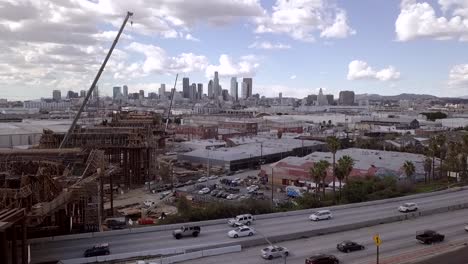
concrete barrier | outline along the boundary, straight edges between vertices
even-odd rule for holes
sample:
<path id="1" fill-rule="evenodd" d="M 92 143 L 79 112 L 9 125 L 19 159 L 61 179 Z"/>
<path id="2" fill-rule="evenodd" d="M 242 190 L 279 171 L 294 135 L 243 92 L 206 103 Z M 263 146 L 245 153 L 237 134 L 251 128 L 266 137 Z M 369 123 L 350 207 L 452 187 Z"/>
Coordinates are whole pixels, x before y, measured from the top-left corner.
<path id="1" fill-rule="evenodd" d="M 388 203 L 423 198 L 438 195 L 465 190 L 467 190 L 468 186 L 463 186 L 435 192 L 418 194 L 393 198 L 351 204 L 341 205 L 319 208 L 300 210 L 267 214 L 257 215 L 254 217 L 259 220 L 280 217 L 292 216 L 305 214 L 309 214 L 320 209 L 329 209 L 335 211 L 347 209 L 356 208 L 367 206 L 378 205 Z M 87 233 L 52 237 L 37 238 L 28 240 L 30 244 L 36 244 L 53 241 L 73 240 L 82 238 L 105 237 L 130 233 L 141 233 L 173 230 L 185 224 L 181 223 L 179 224 L 175 224 L 156 226 L 132 228 L 123 230 L 117 230 L 102 232 Z M 188 223 L 186 224 L 195 225 L 206 226 L 227 223 L 228 219 L 219 219 L 195 222 Z"/>
<path id="2" fill-rule="evenodd" d="M 151 263 L 164 264 L 168 264 L 180 262 L 205 257 L 225 254 L 229 253 L 240 252 L 242 248 L 240 245 L 231 245 L 233 246 L 229 246 L 218 248 L 204 250 L 178 255 L 168 257 L 155 261 L 151 261 Z"/>

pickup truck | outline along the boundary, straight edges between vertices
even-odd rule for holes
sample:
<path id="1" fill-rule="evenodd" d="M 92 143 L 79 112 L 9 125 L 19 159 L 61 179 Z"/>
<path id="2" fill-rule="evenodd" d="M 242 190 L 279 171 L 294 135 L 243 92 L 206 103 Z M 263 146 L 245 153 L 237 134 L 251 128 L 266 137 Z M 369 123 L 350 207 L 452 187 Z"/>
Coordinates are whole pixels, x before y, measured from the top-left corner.
<path id="1" fill-rule="evenodd" d="M 445 236 L 436 232 L 437 231 L 429 230 L 425 230 L 421 232 L 419 232 L 417 233 L 416 238 L 420 243 L 427 244 L 431 244 L 435 242 L 441 242 L 444 240 Z"/>

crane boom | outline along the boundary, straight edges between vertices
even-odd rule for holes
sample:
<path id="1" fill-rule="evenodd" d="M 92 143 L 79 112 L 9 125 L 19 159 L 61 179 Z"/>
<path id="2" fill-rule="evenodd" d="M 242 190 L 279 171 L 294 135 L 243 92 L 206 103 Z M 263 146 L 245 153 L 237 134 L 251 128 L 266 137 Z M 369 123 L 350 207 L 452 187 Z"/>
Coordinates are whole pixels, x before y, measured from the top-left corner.
<path id="1" fill-rule="evenodd" d="M 165 129 L 165 131 L 167 131 L 169 119 L 170 118 L 170 114 L 174 98 L 175 91 L 178 77 L 178 74 L 176 74 L 176 78 L 175 81 L 174 86 L 171 92 L 171 100 L 169 108 L 167 115 Z"/>
<path id="2" fill-rule="evenodd" d="M 113 51 L 128 20 L 134 14 L 131 12 L 127 12 L 127 14 L 119 31 L 109 51 L 106 56 L 89 89 L 84 100 L 77 113 L 70 127 L 62 141 L 59 147 L 59 149 L 63 148 L 66 144 L 70 135 L 73 131 L 75 127 L 77 122 L 81 115 L 88 101 L 91 96 L 94 89 Z"/>

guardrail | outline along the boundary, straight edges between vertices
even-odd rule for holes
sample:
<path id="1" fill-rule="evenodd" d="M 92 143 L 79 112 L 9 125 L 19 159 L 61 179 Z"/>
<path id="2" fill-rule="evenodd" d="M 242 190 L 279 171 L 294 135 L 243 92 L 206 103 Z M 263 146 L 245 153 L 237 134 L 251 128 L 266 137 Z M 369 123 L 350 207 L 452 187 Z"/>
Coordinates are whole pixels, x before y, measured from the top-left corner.
<path id="1" fill-rule="evenodd" d="M 87 238 L 102 237 L 107 237 L 116 235 L 141 233 L 163 231 L 174 230 L 184 224 L 206 226 L 226 223 L 229 219 L 225 218 L 226 219 L 219 219 L 196 222 L 145 227 L 133 228 L 122 230 L 117 230 L 102 232 L 94 232 L 70 235 L 30 239 L 29 244 L 36 244 L 55 241 L 71 240 Z M 333 206 L 320 208 L 320 209 L 341 210 L 353 208 L 357 208 L 367 206 L 378 205 L 392 202 L 405 201 L 450 193 L 464 190 L 468 190 L 468 187 L 458 187 L 441 191 L 411 195 L 387 199 L 350 204 Z M 315 208 L 313 209 L 309 209 L 292 211 L 257 215 L 254 217 L 258 220 L 279 217 L 293 216 L 298 215 L 309 214 L 315 211 L 319 210 L 319 208 Z"/>

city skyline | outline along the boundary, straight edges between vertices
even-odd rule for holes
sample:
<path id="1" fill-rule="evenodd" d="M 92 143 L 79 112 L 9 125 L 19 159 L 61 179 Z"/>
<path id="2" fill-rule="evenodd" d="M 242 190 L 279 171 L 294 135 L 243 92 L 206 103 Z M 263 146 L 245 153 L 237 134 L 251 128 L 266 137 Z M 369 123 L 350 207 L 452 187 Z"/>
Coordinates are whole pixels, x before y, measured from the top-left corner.
<path id="1" fill-rule="evenodd" d="M 112 87 L 125 82 L 132 93 L 140 90 L 157 91 L 162 82 L 171 87 L 177 72 L 181 76 L 189 76 L 206 87 L 213 72 L 218 70 L 220 86 L 230 91 L 230 77 L 255 78 L 256 93 L 271 97 L 282 91 L 283 96 L 300 98 L 317 93 L 319 88 L 336 97 L 341 90 L 351 90 L 357 94 L 374 93 L 389 95 L 404 93 L 428 94 L 455 97 L 468 95 L 468 61 L 461 58 L 468 32 L 466 9 L 468 5 L 462 1 L 408 0 L 377 3 L 369 0 L 354 4 L 342 0 L 330 1 L 235 1 L 229 2 L 210 0 L 207 11 L 200 11 L 199 4 L 185 5 L 170 1 L 160 5 L 144 1 L 130 5 L 120 1 L 81 1 L 71 3 L 32 1 L 0 3 L 0 12 L 13 15 L 0 18 L 5 37 L 0 42 L 0 53 L 4 59 L 0 67 L 0 97 L 21 100 L 39 98 L 50 94 L 52 90 L 75 91 L 87 90 L 105 54 L 127 9 L 134 12 L 133 24 L 126 29 L 104 73 L 99 86 L 103 95 L 112 95 Z M 178 82 L 177 91 L 181 90 L 183 82 Z"/>

